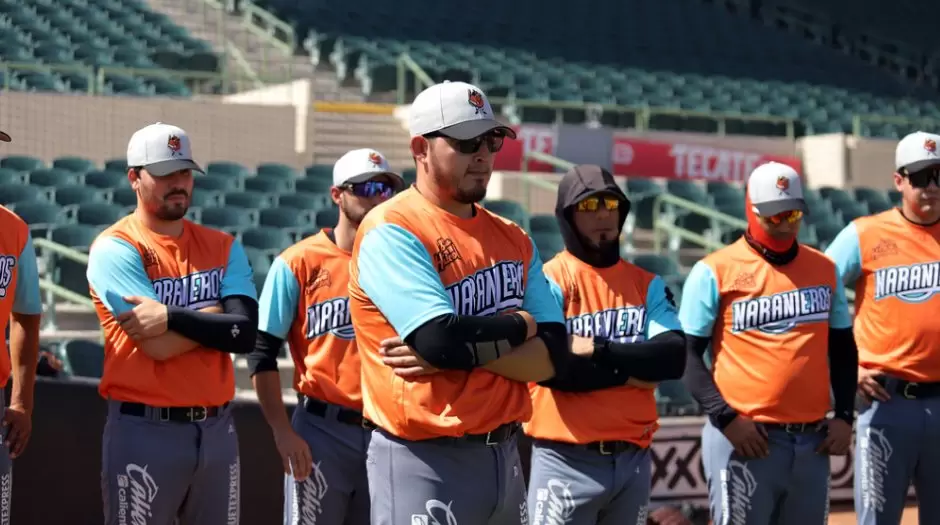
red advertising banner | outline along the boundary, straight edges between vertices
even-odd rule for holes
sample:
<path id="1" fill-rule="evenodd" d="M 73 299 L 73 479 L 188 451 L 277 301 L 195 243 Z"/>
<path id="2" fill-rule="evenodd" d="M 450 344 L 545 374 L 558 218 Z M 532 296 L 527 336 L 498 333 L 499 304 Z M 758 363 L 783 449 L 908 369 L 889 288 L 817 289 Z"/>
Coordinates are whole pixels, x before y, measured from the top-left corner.
<path id="1" fill-rule="evenodd" d="M 547 126 L 518 125 L 511 127 L 517 132 L 517 140 L 506 140 L 502 149 L 496 156 L 494 163 L 494 170 L 519 171 L 523 170 L 523 152 L 527 153 L 532 151 L 554 155 L 557 142 L 557 135 L 555 129 Z M 528 170 L 538 172 L 554 172 L 553 167 L 548 164 L 536 161 L 529 161 Z"/>
<path id="2" fill-rule="evenodd" d="M 612 159 L 613 172 L 618 175 L 733 182 L 744 182 L 754 168 L 762 164 L 773 161 L 789 165 L 801 173 L 801 161 L 798 157 L 773 155 L 695 144 L 658 142 L 629 137 L 618 137 L 613 138 Z"/>

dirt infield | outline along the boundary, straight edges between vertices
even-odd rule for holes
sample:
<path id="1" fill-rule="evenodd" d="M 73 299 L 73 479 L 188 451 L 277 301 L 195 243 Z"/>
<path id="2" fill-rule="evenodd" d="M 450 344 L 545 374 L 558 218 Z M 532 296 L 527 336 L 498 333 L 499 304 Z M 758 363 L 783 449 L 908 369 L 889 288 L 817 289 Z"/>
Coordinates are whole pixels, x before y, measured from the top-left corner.
<path id="1" fill-rule="evenodd" d="M 851 508 L 845 509 L 832 509 L 830 513 L 829 525 L 857 525 L 857 516 Z M 917 507 L 912 505 L 906 508 L 902 518 L 901 525 L 918 525 Z"/>

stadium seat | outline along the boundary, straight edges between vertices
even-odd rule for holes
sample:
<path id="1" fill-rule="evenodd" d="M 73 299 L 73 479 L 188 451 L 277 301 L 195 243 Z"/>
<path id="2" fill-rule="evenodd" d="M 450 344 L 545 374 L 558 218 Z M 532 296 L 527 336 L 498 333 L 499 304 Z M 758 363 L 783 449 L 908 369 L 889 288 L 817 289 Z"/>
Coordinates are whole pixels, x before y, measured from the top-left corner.
<path id="1" fill-rule="evenodd" d="M 512 221 L 521 227 L 527 230 L 529 229 L 528 218 L 528 214 L 522 206 L 517 202 L 509 200 L 497 199 L 499 200 L 485 200 L 482 204 L 488 210 L 507 219 Z"/>
<path id="2" fill-rule="evenodd" d="M 869 210 L 873 213 L 879 213 L 887 210 L 893 207 L 893 205 L 887 194 L 883 191 L 865 187 L 859 187 L 854 191 L 856 199 L 867 204 Z"/>
<path id="3" fill-rule="evenodd" d="M 54 190 L 54 198 L 55 202 L 62 206 L 66 206 L 96 202 L 103 202 L 107 200 L 108 194 L 103 192 L 96 188 L 89 186 L 75 184 L 73 185 L 59 185 Z"/>
<path id="4" fill-rule="evenodd" d="M 256 173 L 258 178 L 268 178 L 291 181 L 299 177 L 295 169 L 287 165 L 278 163 L 261 163 L 256 168 Z"/>
<path id="5" fill-rule="evenodd" d="M 256 176 L 244 179 L 243 183 L 245 190 L 250 191 L 266 193 L 276 193 L 292 191 L 295 188 L 294 183 L 294 179 L 285 177 L 281 178 L 277 176 Z"/>
<path id="6" fill-rule="evenodd" d="M 339 216 L 339 207 L 333 207 L 331 208 L 327 208 L 316 212 L 315 219 L 315 225 L 317 229 L 326 228 L 333 228 L 337 223 Z"/>
<path id="7" fill-rule="evenodd" d="M 270 252 L 279 253 L 294 243 L 293 237 L 287 232 L 282 229 L 267 227 L 261 227 L 244 230 L 241 234 L 241 240 L 244 246 L 264 251 Z"/>
<path id="8" fill-rule="evenodd" d="M 889 201 L 895 206 L 900 206 L 902 199 L 902 195 L 900 191 L 896 190 L 889 190 L 887 194 Z"/>
<path id="9" fill-rule="evenodd" d="M 101 344 L 85 340 L 67 340 L 61 346 L 60 359 L 64 360 L 65 372 L 72 376 L 91 378 L 101 378 L 104 365 L 104 350 Z"/>
<path id="10" fill-rule="evenodd" d="M 0 204 L 4 205 L 17 204 L 23 202 L 28 202 L 43 201 L 52 202 L 53 191 L 47 188 L 42 188 L 34 186 L 14 185 L 2 185 L 0 188 Z"/>
<path id="11" fill-rule="evenodd" d="M 83 180 L 80 174 L 57 168 L 39 169 L 31 171 L 28 175 L 27 180 L 30 185 L 53 188 L 70 185 L 80 185 Z"/>
<path id="12" fill-rule="evenodd" d="M 539 252 L 540 257 L 543 262 L 547 262 L 561 252 L 565 250 L 565 244 L 559 232 L 549 232 L 543 231 L 541 232 L 532 232 L 531 237 L 535 245 Z"/>
<path id="13" fill-rule="evenodd" d="M 60 157 L 53 161 L 52 167 L 80 174 L 84 174 L 96 170 L 96 166 L 94 162 L 88 159 L 80 157 Z"/>
<path id="14" fill-rule="evenodd" d="M 8 168 L 0 168 L 0 185 L 22 184 L 24 181 L 24 174 L 16 170 Z"/>
<path id="15" fill-rule="evenodd" d="M 417 174 L 416 169 L 412 168 L 407 168 L 409 169 L 402 170 L 401 174 L 404 181 L 406 185 L 406 188 L 416 183 Z"/>
<path id="16" fill-rule="evenodd" d="M 206 208 L 201 210 L 201 222 L 206 225 L 233 233 L 249 228 L 254 227 L 258 225 L 258 214 L 257 210 L 248 210 L 232 207 L 217 207 L 215 208 Z"/>
<path id="17" fill-rule="evenodd" d="M 125 207 L 110 203 L 99 203 L 93 202 L 78 205 L 75 215 L 76 222 L 79 224 L 93 226 L 109 226 L 115 223 L 127 215 Z"/>
<path id="18" fill-rule="evenodd" d="M 272 260 L 272 254 L 252 247 L 245 247 L 246 256 L 252 269 L 254 282 L 257 289 L 260 295 L 265 280 L 270 268 Z"/>
<path id="19" fill-rule="evenodd" d="M 120 171 L 89 171 L 84 176 L 84 185 L 102 189 L 111 189 L 124 187 L 129 184 L 126 172 Z"/>
<path id="20" fill-rule="evenodd" d="M 300 192 L 313 193 L 329 193 L 332 186 L 332 177 L 325 177 L 309 176 L 295 181 L 295 189 Z"/>
<path id="21" fill-rule="evenodd" d="M 665 256 L 653 254 L 642 254 L 634 257 L 632 262 L 641 268 L 663 277 L 673 276 L 679 274 L 679 270 L 678 263 L 672 258 Z"/>
<path id="22" fill-rule="evenodd" d="M 44 163 L 39 159 L 34 157 L 22 155 L 12 155 L 3 158 L 0 162 L 0 167 L 7 168 L 22 172 L 31 172 L 31 171 L 45 168 Z"/>
<path id="23" fill-rule="evenodd" d="M 82 251 L 87 251 L 97 236 L 105 228 L 98 226 L 93 226 L 81 224 L 63 224 L 55 227 L 51 230 L 49 236 L 52 241 L 56 243 Z"/>
<path id="24" fill-rule="evenodd" d="M 305 168 L 306 178 L 321 178 L 332 182 L 332 176 L 333 166 L 329 164 L 313 164 Z"/>
<path id="25" fill-rule="evenodd" d="M 137 196 L 135 190 L 129 187 L 118 187 L 111 190 L 111 201 L 115 204 L 125 207 L 136 207 L 137 203 Z M 197 193 L 194 193 L 193 196 L 194 198 Z"/>
<path id="26" fill-rule="evenodd" d="M 295 193 L 283 193 L 277 196 L 277 205 L 280 207 L 308 211 L 316 211 L 334 206 L 332 199 L 329 193 L 322 193 L 318 194 L 308 193 Z M 303 182 L 303 179 L 297 181 L 298 183 Z"/>
<path id="27" fill-rule="evenodd" d="M 106 161 L 104 165 L 106 171 L 115 171 L 125 173 L 127 173 L 127 166 L 125 158 L 114 158 Z"/>
<path id="28" fill-rule="evenodd" d="M 260 209 L 268 207 L 273 204 L 273 198 L 267 194 L 258 192 L 246 191 L 244 192 L 232 192 L 224 194 L 224 202 L 226 206 L 241 208 L 256 209 Z"/>
<path id="29" fill-rule="evenodd" d="M 300 229 L 309 228 L 312 222 L 310 213 L 302 210 L 282 208 L 268 208 L 260 211 L 260 218 L 259 225 L 267 227 L 289 229 L 295 230 Z"/>
<path id="30" fill-rule="evenodd" d="M 534 233 L 537 232 L 555 232 L 560 233 L 560 229 L 557 218 L 553 215 L 544 214 L 530 215 L 529 222 L 530 231 Z"/>
<path id="31" fill-rule="evenodd" d="M 215 161 L 209 163 L 206 167 L 206 174 L 212 176 L 221 176 L 239 178 L 245 178 L 249 176 L 250 172 L 245 166 L 237 163 L 225 161 Z"/>
<path id="32" fill-rule="evenodd" d="M 193 177 L 194 190 L 222 192 L 235 191 L 240 191 L 241 180 L 234 177 L 217 175 L 197 175 Z"/>
<path id="33" fill-rule="evenodd" d="M 57 225 L 68 222 L 67 216 L 62 208 L 56 204 L 42 201 L 34 201 L 32 202 L 22 202 L 12 206 L 12 210 L 28 224 L 31 234 L 35 238 L 45 238 L 49 230 Z"/>

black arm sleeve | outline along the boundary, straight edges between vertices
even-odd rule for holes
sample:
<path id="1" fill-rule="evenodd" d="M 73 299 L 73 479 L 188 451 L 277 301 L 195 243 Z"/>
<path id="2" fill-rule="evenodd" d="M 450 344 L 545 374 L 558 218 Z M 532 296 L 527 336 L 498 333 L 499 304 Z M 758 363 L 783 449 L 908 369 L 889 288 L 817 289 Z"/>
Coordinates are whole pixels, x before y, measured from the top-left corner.
<path id="1" fill-rule="evenodd" d="M 556 390 L 570 392 L 583 392 L 599 390 L 624 385 L 629 377 L 625 371 L 610 367 L 601 366 L 591 358 L 578 356 L 570 352 L 569 340 L 565 325 L 560 323 L 538 323 L 538 336 L 542 339 L 546 346 L 555 371 L 554 377 L 539 384 Z"/>
<path id="2" fill-rule="evenodd" d="M 684 384 L 687 389 L 705 411 L 714 425 L 719 429 L 723 429 L 739 415 L 728 405 L 719 392 L 711 374 L 704 362 L 703 356 L 712 339 L 686 335 L 686 348 L 687 356 L 685 373 L 683 379 Z"/>
<path id="3" fill-rule="evenodd" d="M 168 306 L 168 329 L 178 333 L 206 347 L 215 349 L 224 353 L 247 354 L 254 348 L 257 330 L 258 306 L 256 301 L 247 296 L 233 295 L 222 299 L 223 314 L 201 312 L 182 307 Z"/>
<path id="4" fill-rule="evenodd" d="M 453 314 L 447 314 L 434 318 L 420 326 L 405 338 L 405 342 L 410 346 L 427 362 L 438 369 L 471 370 L 495 360 L 515 347 L 521 345 L 527 338 L 528 329 L 525 319 L 518 314 L 490 316 L 460 316 Z"/>
<path id="5" fill-rule="evenodd" d="M 858 351 L 852 328 L 840 329 L 829 328 L 829 347 L 828 351 L 830 372 L 830 380 L 833 392 L 835 417 L 842 419 L 851 424 L 854 420 L 854 405 L 858 376 Z"/>
<path id="6" fill-rule="evenodd" d="M 248 366 L 252 377 L 259 372 L 278 371 L 277 358 L 280 349 L 283 344 L 283 340 L 264 331 L 258 330 L 255 345 L 252 351 L 248 354 L 247 359 Z"/>
<path id="7" fill-rule="evenodd" d="M 683 376 L 686 364 L 686 346 L 684 333 L 680 331 L 669 331 L 658 335 L 647 341 L 636 343 L 626 343 L 612 342 L 607 339 L 595 338 L 594 360 L 604 366 L 626 369 L 630 376 L 643 381 L 656 382 L 679 379 Z"/>

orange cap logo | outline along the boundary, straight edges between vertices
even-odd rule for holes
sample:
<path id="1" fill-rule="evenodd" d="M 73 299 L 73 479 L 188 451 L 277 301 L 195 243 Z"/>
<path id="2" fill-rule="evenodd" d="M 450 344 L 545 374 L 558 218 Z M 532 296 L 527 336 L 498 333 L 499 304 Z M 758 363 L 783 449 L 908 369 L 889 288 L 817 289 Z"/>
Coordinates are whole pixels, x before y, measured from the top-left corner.
<path id="1" fill-rule="evenodd" d="M 478 90 L 468 89 L 468 103 L 476 109 L 476 113 L 485 112 L 485 104 L 483 96 Z"/>
<path id="2" fill-rule="evenodd" d="M 168 139 L 167 147 L 175 154 L 179 152 L 181 148 L 181 141 L 179 137 L 174 135 L 170 135 Z"/>
<path id="3" fill-rule="evenodd" d="M 382 156 L 375 152 L 370 152 L 368 158 L 369 156 L 369 162 L 377 166 L 379 166 L 383 163 L 383 159 Z"/>
<path id="4" fill-rule="evenodd" d="M 787 191 L 790 185 L 789 182 L 789 178 L 785 176 L 778 176 L 776 183 L 776 187 L 781 191 Z"/>
<path id="5" fill-rule="evenodd" d="M 924 145 L 924 149 L 929 152 L 932 153 L 936 153 L 937 145 L 935 140 L 931 139 L 926 139 Z"/>

